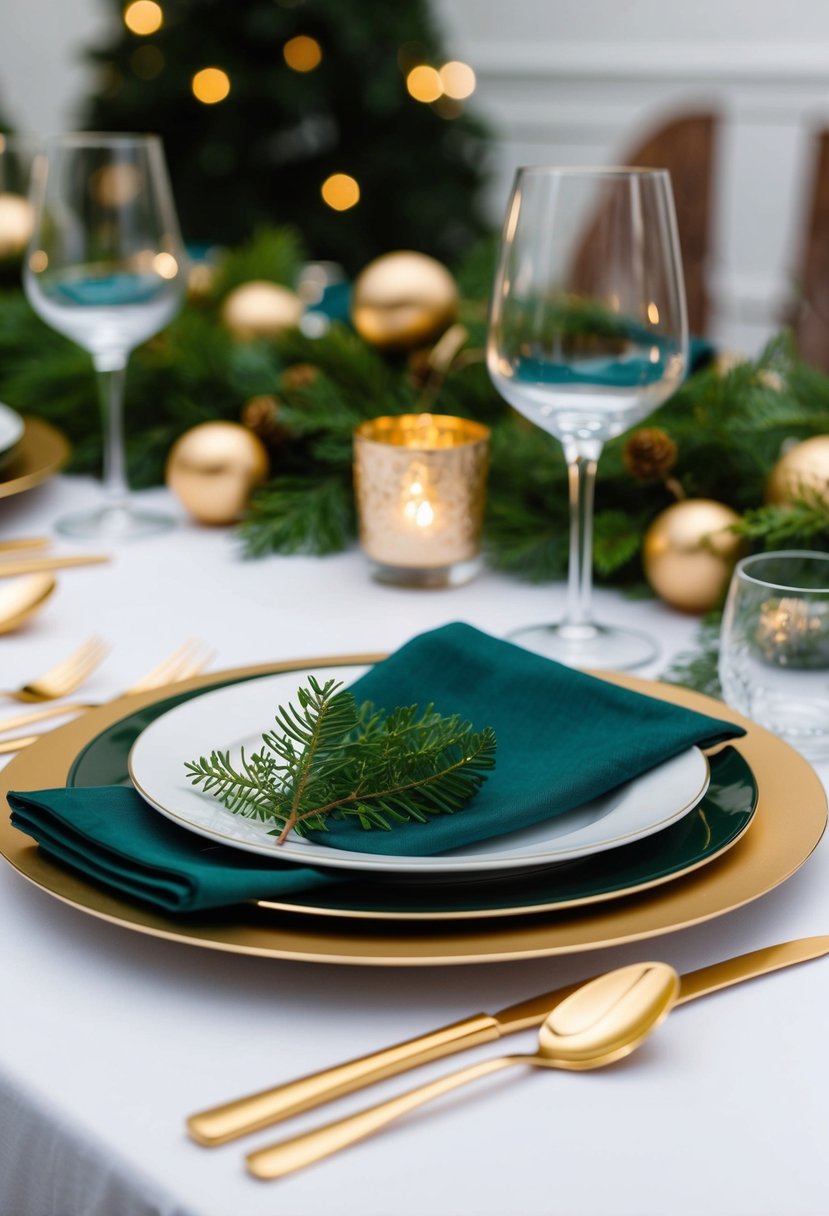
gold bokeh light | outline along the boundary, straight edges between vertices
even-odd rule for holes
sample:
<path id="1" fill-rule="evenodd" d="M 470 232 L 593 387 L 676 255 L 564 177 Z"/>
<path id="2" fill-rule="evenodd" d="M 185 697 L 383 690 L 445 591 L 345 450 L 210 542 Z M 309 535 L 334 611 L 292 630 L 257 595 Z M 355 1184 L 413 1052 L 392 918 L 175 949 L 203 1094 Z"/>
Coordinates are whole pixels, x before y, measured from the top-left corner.
<path id="1" fill-rule="evenodd" d="M 287 65 L 293 70 L 302 73 L 310 72 L 318 66 L 322 59 L 322 50 L 316 39 L 305 35 L 298 35 L 285 43 L 283 47 L 283 56 Z"/>
<path id="2" fill-rule="evenodd" d="M 105 208 L 115 208 L 128 206 L 137 198 L 144 184 L 142 173 L 137 166 L 124 162 L 102 166 L 91 175 L 89 185 L 90 192 L 96 203 Z"/>
<path id="3" fill-rule="evenodd" d="M 463 100 L 469 97 L 474 92 L 476 85 L 476 78 L 473 69 L 468 65 L 460 61 L 449 61 L 440 69 L 439 78 L 443 92 L 450 98 L 454 100 Z"/>
<path id="4" fill-rule="evenodd" d="M 192 91 L 197 100 L 208 105 L 219 103 L 229 95 L 231 86 L 228 74 L 223 70 L 217 67 L 207 67 L 196 73 L 192 80 Z"/>
<path id="5" fill-rule="evenodd" d="M 443 89 L 440 76 L 435 68 L 422 64 L 413 68 L 406 77 L 406 86 L 409 93 L 415 100 L 425 103 L 430 103 L 435 101 L 442 95 Z"/>
<path id="6" fill-rule="evenodd" d="M 124 23 L 131 32 L 139 36 L 151 35 L 159 30 L 163 23 L 163 11 L 160 5 L 153 0 L 135 0 L 124 9 L 123 17 Z"/>
<path id="7" fill-rule="evenodd" d="M 356 179 L 349 175 L 337 172 L 326 179 L 321 188 L 321 192 L 323 199 L 328 206 L 337 211 L 345 211 L 356 205 L 360 198 L 360 188 Z"/>
<path id="8" fill-rule="evenodd" d="M 169 280 L 174 279 L 178 273 L 179 269 L 177 260 L 170 254 L 166 252 L 160 252 L 154 256 L 152 263 L 154 271 L 162 278 Z"/>

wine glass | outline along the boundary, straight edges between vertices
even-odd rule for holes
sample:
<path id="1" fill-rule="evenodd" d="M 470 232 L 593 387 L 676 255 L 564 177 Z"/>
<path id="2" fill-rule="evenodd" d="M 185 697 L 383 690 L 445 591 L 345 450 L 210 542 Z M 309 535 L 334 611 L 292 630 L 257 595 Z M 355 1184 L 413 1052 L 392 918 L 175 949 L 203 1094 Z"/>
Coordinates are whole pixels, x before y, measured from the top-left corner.
<path id="1" fill-rule="evenodd" d="M 103 428 L 103 478 L 107 504 L 93 511 L 75 514 L 57 521 L 57 531 L 77 537 L 122 540 L 157 532 L 173 525 L 172 517 L 136 508 L 130 504 L 125 459 L 123 411 L 126 364 L 131 350 L 167 325 L 181 306 L 185 284 L 185 257 L 160 141 L 154 136 L 79 133 L 57 137 L 35 161 L 32 173 L 34 228 L 24 269 L 24 288 L 32 307 L 48 324 L 90 352 L 99 383 Z"/>
<path id="2" fill-rule="evenodd" d="M 507 210 L 493 292 L 487 346 L 487 367 L 497 389 L 512 407 L 560 440 L 568 467 L 570 510 L 570 549 L 566 611 L 560 623 L 522 628 L 510 635 L 518 644 L 569 665 L 624 669 L 642 665 L 654 656 L 657 649 L 649 636 L 596 623 L 591 615 L 593 498 L 596 467 L 603 445 L 657 408 L 681 384 L 687 364 L 688 338 L 683 278 L 670 178 L 666 170 L 621 167 L 601 169 L 530 167 L 519 169 Z"/>

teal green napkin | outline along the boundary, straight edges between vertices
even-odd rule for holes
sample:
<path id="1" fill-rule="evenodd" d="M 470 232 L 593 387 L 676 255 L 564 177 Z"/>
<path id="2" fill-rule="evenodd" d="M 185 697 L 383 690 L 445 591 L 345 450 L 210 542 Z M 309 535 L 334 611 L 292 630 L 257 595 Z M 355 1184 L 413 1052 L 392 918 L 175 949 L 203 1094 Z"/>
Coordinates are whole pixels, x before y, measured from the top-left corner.
<path id="1" fill-rule="evenodd" d="M 370 700 L 384 709 L 432 701 L 439 712 L 460 714 L 479 728 L 492 725 L 497 735 L 496 766 L 470 804 L 458 813 L 367 833 L 350 821 L 336 822 L 316 839 L 330 846 L 369 853 L 429 855 L 507 833 L 564 813 L 634 777 L 694 744 L 705 746 L 745 733 L 734 724 L 634 693 L 550 661 L 463 624 L 452 624 L 416 638 L 350 686 L 358 701 Z M 213 844 L 174 825 L 147 806 L 133 790 L 118 786 L 11 793 L 12 822 L 58 860 L 126 894 L 172 912 L 190 912 L 310 889 L 344 879 L 321 869 L 275 861 Z"/>
<path id="2" fill-rule="evenodd" d="M 8 794 L 12 824 L 31 837 L 53 858 L 120 892 L 168 912 L 187 913 L 236 904 L 258 898 L 273 899 L 294 892 L 330 885 L 341 879 L 308 866 L 291 865 L 215 844 L 176 826 L 151 809 L 134 790 L 120 785 L 94 788 L 70 788 Z"/>
<path id="3" fill-rule="evenodd" d="M 493 726 L 497 738 L 496 765 L 473 800 L 460 812 L 396 826 L 390 831 L 364 831 L 354 820 L 330 821 L 330 831 L 315 834 L 315 839 L 330 846 L 363 852 L 427 856 L 524 828 L 559 815 L 604 794 L 696 744 L 705 747 L 746 733 L 737 725 L 627 690 L 544 658 L 459 622 L 416 637 L 349 687 L 358 701 L 368 700 L 387 711 L 400 705 L 431 702 L 443 714 L 457 713 L 478 728 Z"/>

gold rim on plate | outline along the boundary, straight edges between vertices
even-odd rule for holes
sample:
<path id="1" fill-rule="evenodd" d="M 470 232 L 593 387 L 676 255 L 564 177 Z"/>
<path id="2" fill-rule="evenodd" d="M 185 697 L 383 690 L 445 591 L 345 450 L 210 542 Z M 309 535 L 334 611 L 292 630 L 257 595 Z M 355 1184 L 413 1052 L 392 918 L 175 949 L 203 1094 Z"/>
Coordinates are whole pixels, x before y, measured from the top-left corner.
<path id="1" fill-rule="evenodd" d="M 25 417 L 24 422 L 24 433 L 13 456 L 0 472 L 0 497 L 12 496 L 32 488 L 57 472 L 68 460 L 71 450 L 67 439 L 54 427 L 40 419 Z"/>
<path id="2" fill-rule="evenodd" d="M 827 817 L 826 795 L 819 778 L 807 761 L 783 741 L 708 696 L 636 677 L 616 673 L 603 677 L 626 688 L 740 723 L 748 729 L 745 737 L 732 742 L 751 766 L 758 784 L 759 800 L 753 823 L 742 839 L 718 860 L 652 893 L 564 914 L 548 913 L 515 920 L 439 925 L 372 923 L 370 929 L 358 922 L 275 914 L 271 922 L 255 907 L 175 918 L 121 897 L 50 861 L 30 839 L 12 827 L 6 816 L 0 823 L 0 853 L 29 881 L 74 908 L 138 932 L 212 949 L 276 958 L 340 964 L 386 966 L 451 965 L 506 961 L 600 949 L 662 935 L 723 915 L 762 896 L 789 878 L 809 857 L 824 833 Z M 384 656 L 362 655 L 267 664 L 207 675 L 104 705 L 55 730 L 17 756 L 0 775 L 0 793 L 64 785 L 74 758 L 99 732 L 144 706 L 183 691 L 260 675 L 326 666 L 374 663 Z"/>

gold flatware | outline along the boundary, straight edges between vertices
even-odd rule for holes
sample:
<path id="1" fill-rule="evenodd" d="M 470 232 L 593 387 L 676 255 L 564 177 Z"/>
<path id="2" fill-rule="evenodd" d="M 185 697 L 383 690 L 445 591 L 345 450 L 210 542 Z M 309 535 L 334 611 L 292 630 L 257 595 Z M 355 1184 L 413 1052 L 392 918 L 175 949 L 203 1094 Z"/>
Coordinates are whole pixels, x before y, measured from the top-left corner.
<path id="1" fill-rule="evenodd" d="M 556 1006 L 578 988 L 576 983 L 513 1004 L 493 1015 L 480 1013 L 410 1040 L 278 1086 L 207 1109 L 188 1118 L 187 1129 L 195 1141 L 210 1148 L 268 1126 L 428 1062 L 539 1025 Z M 829 953 L 829 935 L 806 938 L 767 947 L 689 973 L 681 978 L 677 1006 L 738 983 Z"/>
<path id="2" fill-rule="evenodd" d="M 3 755 L 17 752 L 23 747 L 28 746 L 36 741 L 39 736 L 36 735 L 25 737 L 16 737 L 10 740 L 4 740 L 0 741 L 0 755 Z"/>
<path id="3" fill-rule="evenodd" d="M 8 552 L 40 550 L 48 548 L 52 541 L 47 537 L 33 537 L 31 538 L 18 538 L 0 541 L 0 554 Z"/>
<path id="4" fill-rule="evenodd" d="M 340 1120 L 248 1154 L 246 1161 L 249 1171 L 258 1178 L 268 1180 L 282 1177 L 362 1140 L 411 1111 L 470 1082 L 514 1065 L 573 1070 L 586 1070 L 606 1066 L 632 1053 L 665 1018 L 677 999 L 680 979 L 673 968 L 663 963 L 639 963 L 617 969 L 580 986 L 547 1015 L 540 1028 L 538 1050 L 533 1054 L 510 1055 L 482 1061 Z"/>
<path id="5" fill-rule="evenodd" d="M 201 673 L 214 656 L 214 652 L 193 638 L 185 643 L 142 677 L 121 692 L 114 700 L 153 689 Z M 0 734 L 34 724 L 48 719 L 95 708 L 96 703 L 64 702 L 60 704 L 51 704 L 4 719 L 0 724 Z M 27 736 L 4 740 L 1 744 L 3 753 L 19 750 L 35 741 L 38 736 Z"/>
<path id="6" fill-rule="evenodd" d="M 76 690 L 101 663 L 108 652 L 108 647 L 99 639 L 93 637 L 65 659 L 42 675 L 16 689 L 3 691 L 0 695 L 24 702 L 31 703 L 54 700 L 67 695 Z"/>
<path id="7" fill-rule="evenodd" d="M 108 563 L 112 559 L 107 555 L 68 555 L 62 556 L 0 560 L 0 577 L 9 577 L 68 568 L 87 566 Z"/>
<path id="8" fill-rule="evenodd" d="M 7 583 L 0 584 L 0 634 L 10 632 L 18 628 L 45 603 L 56 587 L 55 579 L 49 574 L 42 573 L 22 576 Z"/>

